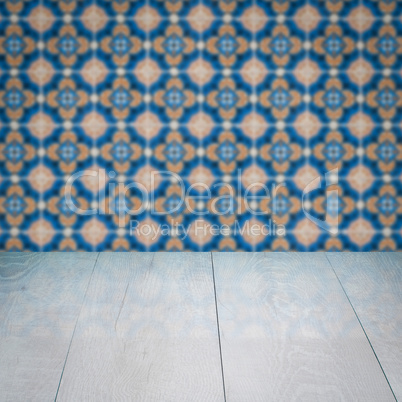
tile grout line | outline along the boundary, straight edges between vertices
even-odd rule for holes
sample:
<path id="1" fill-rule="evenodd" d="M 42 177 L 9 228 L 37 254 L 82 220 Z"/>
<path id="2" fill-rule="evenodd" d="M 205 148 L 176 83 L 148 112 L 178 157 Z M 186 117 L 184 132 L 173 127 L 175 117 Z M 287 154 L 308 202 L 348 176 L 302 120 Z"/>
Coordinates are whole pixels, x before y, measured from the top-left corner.
<path id="1" fill-rule="evenodd" d="M 210 252 L 211 259 L 212 273 L 214 289 L 215 306 L 216 316 L 217 325 L 218 339 L 219 344 L 220 360 L 221 365 L 222 383 L 223 387 L 224 401 L 226 402 L 226 391 L 224 375 L 223 360 L 222 356 L 221 339 L 220 333 L 219 318 L 217 302 L 216 286 L 215 279 L 214 265 L 213 258 L 213 254 L 214 253 Z"/>
<path id="2" fill-rule="evenodd" d="M 58 21 L 65 21 L 64 17 L 54 15 L 51 20 Z M 369 20 L 379 21 L 383 21 L 383 16 L 373 16 Z M 196 19 L 192 17 L 178 15 L 179 21 L 183 20 L 184 21 L 188 19 Z M 109 15 L 105 18 L 108 20 L 118 20 L 118 15 Z M 72 21 L 78 20 L 82 20 L 82 16 L 72 15 L 70 13 Z M 218 20 L 224 21 L 224 17 L 218 15 L 209 18 L 209 19 Z M 332 21 L 330 16 L 323 15 L 319 18 L 324 21 Z M 162 16 L 161 14 L 160 19 L 162 21 L 171 21 L 171 16 Z M 13 22 L 11 15 L 7 15 L 1 19 L 4 21 L 9 21 Z M 28 16 L 18 16 L 19 20 L 24 21 L 29 21 L 30 17 Z M 276 16 L 267 15 L 267 21 L 276 21 Z M 348 16 L 339 16 L 338 21 L 348 21 Z M 399 18 L 398 16 L 390 15 L 391 21 L 395 21 L 398 22 Z M 233 16 L 231 20 L 237 21 L 241 21 L 241 17 L 237 16 Z M 285 21 L 294 19 L 294 17 L 290 16 L 284 15 Z M 141 19 L 135 15 L 129 16 L 135 20 Z"/>
<path id="3" fill-rule="evenodd" d="M 43 130 L 39 139 L 39 148 L 35 150 L 35 154 L 39 156 L 38 164 L 39 168 L 45 166 L 45 159 L 46 151 L 43 155 L 42 153 L 39 155 L 39 149 L 45 149 L 45 141 L 43 137 Z M 38 203 L 42 206 L 45 202 L 45 200 L 43 188 L 41 188 L 39 194 Z M 44 87 L 41 81 L 39 85 L 38 96 L 44 101 Z M 44 48 L 39 48 L 39 59 L 37 60 L 45 59 L 45 52 Z M 43 115 L 45 110 L 44 106 L 44 102 L 39 102 L 39 114 Z M 42 223 L 44 220 L 44 211 L 41 206 L 39 210 L 39 218 Z M 39 34 L 39 42 L 43 43 L 44 41 L 45 34 L 42 29 Z M 44 251 L 44 246 L 42 243 L 39 247 L 39 252 Z M 39 2 L 39 6 L 43 7 L 45 1 L 41 0 Z M 31 130 L 29 130 L 29 134 L 31 137 Z M 19 129 L 14 131 L 21 131 Z M 36 97 L 35 101 L 38 99 Z"/>
<path id="4" fill-rule="evenodd" d="M 254 151 L 251 155 L 251 149 L 248 149 L 248 153 L 251 158 L 251 165 L 258 168 L 259 164 L 258 151 L 258 139 L 256 133 L 257 131 L 254 120 L 252 131 L 252 139 L 251 146 Z M 262 83 L 258 83 L 258 80 L 251 81 L 252 90 L 250 95 L 254 97 L 251 107 L 252 106 L 251 112 L 253 116 L 253 121 L 258 114 L 259 114 L 257 105 L 259 100 L 258 87 Z M 258 53 L 259 46 L 258 35 L 259 31 L 254 24 L 252 31 L 252 38 L 253 46 L 251 50 L 251 60 L 259 61 Z M 240 189 L 240 194 L 236 193 L 237 198 L 236 202 L 240 204 L 237 206 L 236 219 L 239 219 L 241 215 L 239 208 L 241 202 L 242 192 Z M 251 251 L 255 252 L 257 248 L 256 239 L 253 237 Z M 239 65 L 239 73 L 241 76 L 241 71 L 247 63 L 244 62 Z M 256 0 L 252 0 L 252 7 L 257 10 L 258 6 Z M 263 80 L 264 82 L 268 75 L 268 70 Z M 268 21 L 265 21 L 264 28 L 268 25 Z M 240 126 L 242 132 L 243 134 L 245 130 Z M 239 172 L 238 163 L 237 166 L 237 172 Z M 239 177 L 236 182 L 241 180 Z M 240 22 L 244 29 L 244 25 Z M 251 217 L 255 219 L 255 216 Z M 276 69 L 273 73 L 275 74 Z M 245 118 L 241 121 L 243 122 Z M 242 79 L 244 81 L 243 76 Z M 237 239 L 236 242 L 238 244 Z"/>
<path id="5" fill-rule="evenodd" d="M 97 48 L 92 48 L 92 43 L 97 43 L 97 31 L 92 30 L 91 39 L 90 49 L 91 53 L 91 57 L 89 63 L 94 63 L 97 59 Z M 95 134 L 92 138 L 92 147 L 89 151 L 91 158 L 91 166 L 96 166 L 97 164 L 98 157 L 93 154 L 92 151 L 98 149 L 97 142 L 98 144 L 98 139 Z M 90 192 L 91 205 L 92 204 L 98 201 L 98 205 L 102 205 L 104 200 L 99 200 L 101 192 L 107 189 L 101 189 L 102 184 L 98 181 L 97 200 L 96 197 L 95 192 Z M 92 80 L 91 87 L 91 94 L 90 101 L 92 97 L 96 98 L 97 94 L 97 85 L 96 80 Z M 97 113 L 97 103 L 91 102 L 91 110 L 85 115 L 87 116 L 93 113 Z M 90 0 L 90 6 L 97 6 L 97 0 Z M 86 117 L 79 123 L 77 123 L 78 129 L 82 129 L 82 123 Z M 97 251 L 97 246 L 93 244 L 92 249 L 93 252 Z M 84 136 L 87 136 L 86 131 L 84 128 Z M 63 127 L 63 132 L 67 131 L 64 126 Z M 107 182 L 107 177 L 105 180 L 105 188 Z M 77 71 L 83 71 L 83 67 Z M 74 128 L 72 126 L 71 130 L 72 132 Z M 82 73 L 77 72 L 78 75 Z"/>
<path id="6" fill-rule="evenodd" d="M 142 153 L 145 157 L 145 163 L 143 167 L 152 169 L 151 157 L 153 153 L 150 155 L 144 150 L 148 149 L 153 150 L 152 143 L 152 139 L 148 132 L 145 139 L 145 147 L 142 151 Z M 152 27 L 145 23 L 146 27 L 144 28 L 145 32 L 145 42 L 141 43 L 144 49 L 144 43 L 152 44 Z M 152 87 L 155 83 L 150 82 L 149 79 L 145 84 L 144 92 L 141 96 L 143 102 L 145 96 L 151 96 Z M 145 56 L 142 61 L 146 60 L 146 63 L 152 61 L 151 52 L 152 45 L 145 48 Z M 149 122 L 149 114 L 151 111 L 150 102 L 145 102 L 145 108 L 144 112 L 147 117 L 145 124 L 148 126 Z M 145 220 L 152 220 L 153 217 L 148 208 L 145 212 Z M 149 195 L 155 198 L 155 190 L 151 188 L 147 197 L 149 203 Z M 151 244 L 147 244 L 145 247 L 145 252 L 153 252 Z M 145 0 L 144 3 L 145 7 L 150 8 L 151 4 L 150 0 Z M 135 111 L 136 119 L 132 122 L 134 123 L 142 113 Z M 141 61 L 138 61 L 135 65 L 133 71 L 135 71 Z M 141 168 L 137 168 L 134 176 L 135 178 Z M 152 178 L 151 176 L 149 185 L 153 186 Z M 123 76 L 128 79 L 127 70 Z M 138 23 L 134 17 L 134 21 L 138 29 Z M 107 74 L 114 74 L 109 69 Z M 149 128 L 150 127 L 145 127 L 145 133 Z M 158 78 L 162 77 L 163 71 Z M 130 134 L 130 145 L 132 140 Z M 130 245 L 130 249 L 132 249 L 132 245 Z M 161 134 L 159 131 L 157 135 Z M 124 238 L 119 236 L 118 236 L 118 238 Z M 136 132 L 138 130 L 134 128 Z"/>
<path id="7" fill-rule="evenodd" d="M 364 144 L 361 127 L 360 125 L 360 129 L 358 141 L 358 148 L 356 147 L 356 156 L 358 156 L 358 163 L 360 172 L 364 166 L 364 160 L 368 153 Z M 364 109 L 363 105 L 366 101 L 364 88 L 365 86 L 362 81 L 358 81 L 358 92 L 355 98 L 359 97 L 358 106 L 358 112 L 360 115 L 364 115 Z M 356 207 L 358 202 L 359 204 L 364 203 L 364 208 L 358 208 L 358 220 L 364 219 L 363 209 L 366 208 L 366 204 L 363 200 L 363 193 L 360 188 L 358 191 L 358 198 L 356 202 Z M 364 55 L 364 47 L 359 46 L 358 51 L 358 60 L 365 60 Z M 360 29 L 358 33 L 358 42 L 360 46 L 360 42 L 361 43 L 365 44 L 364 37 L 362 30 Z M 363 8 L 363 0 L 358 0 L 358 7 Z M 339 176 L 336 184 L 340 189 L 343 184 L 339 184 Z M 375 126 L 371 131 L 370 135 L 374 134 Z M 363 247 L 364 246 L 360 246 L 358 251 L 362 251 Z M 381 133 L 386 132 L 382 126 Z M 358 149 L 360 150 L 363 149 L 363 152 L 358 153 Z M 376 75 L 373 73 L 372 78 Z M 337 172 L 338 176 L 339 174 L 338 170 Z"/>
<path id="8" fill-rule="evenodd" d="M 206 137 L 200 136 L 198 138 L 198 149 L 204 149 L 202 156 L 197 155 L 197 149 L 195 152 L 197 159 L 195 169 L 205 167 L 205 139 L 212 135 L 214 129 L 211 129 L 209 133 Z M 200 42 L 202 45 L 198 52 L 197 62 L 203 63 L 205 52 L 205 30 L 203 29 L 197 32 L 197 39 L 196 48 Z M 198 93 L 202 98 L 204 95 L 205 86 L 208 85 L 208 82 L 204 82 L 198 78 Z M 204 106 L 204 98 L 202 102 L 198 102 L 198 112 L 194 116 L 200 115 L 201 116 L 208 113 Z M 186 142 L 191 144 L 191 137 L 192 135 L 188 124 L 185 124 L 185 129 L 190 131 L 190 139 L 183 139 L 183 146 Z M 213 79 L 213 77 L 221 71 L 213 69 L 213 73 L 210 83 Z M 200 242 L 198 246 L 198 252 L 203 252 L 203 247 Z M 187 24 L 191 25 L 191 21 L 187 17 L 183 19 Z M 210 29 L 216 21 L 213 18 L 210 22 Z M 200 0 L 199 5 L 204 8 L 204 0 Z M 187 72 L 190 65 L 181 73 L 188 74 Z M 213 178 L 214 182 L 216 180 L 215 175 Z M 180 129 L 180 122 L 179 127 L 177 131 Z M 180 75 L 180 69 L 178 69 L 179 73 Z M 223 128 L 223 121 L 222 123 L 222 130 Z M 214 124 L 214 128 L 216 128 L 215 123 Z M 189 120 L 187 123 L 191 122 Z M 166 145 L 168 144 L 166 141 Z"/>
<path id="9" fill-rule="evenodd" d="M 340 285 L 353 311 L 367 340 L 376 359 L 380 367 L 383 374 L 395 400 L 396 401 L 398 401 L 393 390 L 379 359 L 369 338 L 359 317 L 346 291 L 335 270 L 328 256 L 328 252 L 325 252 L 325 256 Z"/>
<path id="10" fill-rule="evenodd" d="M 99 252 L 98 251 L 97 255 L 87 286 L 83 297 L 81 306 L 75 324 L 74 328 L 69 345 L 66 356 L 59 382 L 54 400 L 56 402 L 61 384 L 62 379 L 68 358 L 72 343 L 76 330 L 77 326 L 81 313 L 87 294 L 90 284 L 92 280 L 93 274 L 98 261 L 99 257 L 101 253 Z"/>

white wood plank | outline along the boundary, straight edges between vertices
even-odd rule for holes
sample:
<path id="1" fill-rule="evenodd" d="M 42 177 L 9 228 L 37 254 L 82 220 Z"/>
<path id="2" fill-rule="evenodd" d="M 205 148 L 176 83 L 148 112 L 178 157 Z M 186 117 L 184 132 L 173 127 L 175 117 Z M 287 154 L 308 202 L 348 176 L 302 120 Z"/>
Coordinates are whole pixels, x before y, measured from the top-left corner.
<path id="1" fill-rule="evenodd" d="M 210 254 L 196 253 L 163 253 L 149 254 L 102 253 L 100 257 L 90 285 L 73 340 L 60 388 L 57 400 L 66 401 L 94 400 L 99 401 L 124 400 L 143 401 L 184 401 L 197 400 L 202 401 L 223 400 L 223 392 L 212 271 Z"/>
<path id="2" fill-rule="evenodd" d="M 68 253 L 62 255 L 58 253 L 0 253 L 0 401 L 54 401 L 72 335 L 96 259 L 96 253 Z"/>
<path id="3" fill-rule="evenodd" d="M 213 255 L 226 395 L 229 401 L 394 401 L 393 395 L 356 317 L 324 253 L 274 253 L 270 254 L 214 253 Z"/>
<path id="4" fill-rule="evenodd" d="M 342 284 L 361 322 L 372 345 L 397 399 L 402 400 L 402 253 L 328 253 L 328 257 Z"/>

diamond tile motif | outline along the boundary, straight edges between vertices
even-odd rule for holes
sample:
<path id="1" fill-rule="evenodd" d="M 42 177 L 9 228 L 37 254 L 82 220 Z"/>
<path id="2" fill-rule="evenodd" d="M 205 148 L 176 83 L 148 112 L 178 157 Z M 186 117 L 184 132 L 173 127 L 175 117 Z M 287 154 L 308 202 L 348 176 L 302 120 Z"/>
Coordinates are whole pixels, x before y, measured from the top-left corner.
<path id="1" fill-rule="evenodd" d="M 88 0 L 4 0 L 0 4 L 0 250 L 89 251 L 219 251 L 347 251 L 402 250 L 402 2 L 398 0 L 325 1 L 317 0 L 163 0 Z"/>

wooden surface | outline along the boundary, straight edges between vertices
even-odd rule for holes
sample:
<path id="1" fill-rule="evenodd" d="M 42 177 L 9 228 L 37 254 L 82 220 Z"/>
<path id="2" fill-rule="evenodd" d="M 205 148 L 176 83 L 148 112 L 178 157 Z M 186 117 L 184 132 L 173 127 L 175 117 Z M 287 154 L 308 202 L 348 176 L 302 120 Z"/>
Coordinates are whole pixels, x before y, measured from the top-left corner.
<path id="1" fill-rule="evenodd" d="M 106 254 L 100 257 L 81 313 L 58 395 L 60 401 L 94 400 L 99 401 L 123 400 L 146 401 L 223 401 L 223 391 L 211 261 L 211 255 L 206 253 L 152 254 Z"/>
<path id="2" fill-rule="evenodd" d="M 90 253 L 60 254 L 30 253 L 0 253 L 0 401 L 53 401 L 55 397 L 73 332 L 97 255 Z"/>
<path id="3" fill-rule="evenodd" d="M 402 401 L 402 253 L 361 253 L 357 254 L 349 253 L 341 254 L 329 253 L 328 257 L 344 288 L 363 326 L 397 399 Z"/>
<path id="4" fill-rule="evenodd" d="M 389 401 L 395 400 L 361 327 L 324 254 L 320 253 L 237 254 L 222 253 L 213 255 L 227 400 L 234 401 Z"/>
<path id="5" fill-rule="evenodd" d="M 305 401 L 324 400 L 391 401 L 401 397 L 402 323 L 401 277 L 402 271 L 401 254 L 261 253 L 76 253 L 63 254 L 23 253 L 0 253 L 0 401 L 96 401 L 124 400 L 145 401 Z"/>

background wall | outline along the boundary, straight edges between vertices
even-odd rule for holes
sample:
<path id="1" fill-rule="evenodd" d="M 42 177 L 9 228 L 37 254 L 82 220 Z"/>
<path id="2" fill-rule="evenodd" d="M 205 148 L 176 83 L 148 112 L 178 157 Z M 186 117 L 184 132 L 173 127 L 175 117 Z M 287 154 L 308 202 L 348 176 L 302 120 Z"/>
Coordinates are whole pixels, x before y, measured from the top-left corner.
<path id="1" fill-rule="evenodd" d="M 308 250 L 394 250 L 402 248 L 402 125 L 402 2 L 394 0 L 326 1 L 229 1 L 200 1 L 17 0 L 0 2 L 0 248 L 4 250 Z M 181 188 L 171 177 L 158 178 L 151 190 L 150 174 L 157 169 L 178 173 L 186 189 L 200 181 L 212 188 L 211 199 L 189 201 L 189 206 L 208 213 L 199 218 L 184 206 L 168 216 L 158 214 L 179 203 Z M 127 184 L 141 182 L 155 197 L 155 210 L 147 209 L 137 216 L 122 216 L 119 223 L 118 183 Z M 338 233 L 331 233 L 308 220 L 302 206 L 302 194 L 308 182 L 338 168 L 338 184 L 309 192 L 303 205 L 310 215 L 327 221 L 334 228 L 338 217 Z M 270 198 L 253 199 L 252 208 L 268 215 L 256 215 L 244 209 L 246 187 L 255 182 L 281 186 Z M 80 209 L 97 208 L 101 213 L 82 216 L 71 211 L 65 200 L 65 183 L 71 175 L 87 168 L 101 175 L 80 177 L 73 183 L 72 200 Z M 283 225 L 286 230 L 271 236 L 252 230 L 239 231 L 248 223 L 257 227 Z M 228 225 L 229 233 L 195 232 L 195 221 L 202 229 L 211 224 Z M 216 212 L 227 210 L 228 200 L 219 198 L 231 190 L 216 183 L 233 184 L 233 204 L 223 216 Z M 128 191 L 130 209 L 141 204 L 139 191 Z M 339 201 L 329 196 L 326 204 L 325 190 L 338 190 Z M 205 190 L 198 185 L 188 195 L 201 196 Z M 175 230 L 156 232 L 161 223 Z M 180 236 L 180 225 L 190 230 L 186 236 Z M 154 234 L 146 234 L 145 228 L 156 229 Z M 250 195 L 261 195 L 255 188 Z"/>

